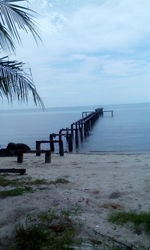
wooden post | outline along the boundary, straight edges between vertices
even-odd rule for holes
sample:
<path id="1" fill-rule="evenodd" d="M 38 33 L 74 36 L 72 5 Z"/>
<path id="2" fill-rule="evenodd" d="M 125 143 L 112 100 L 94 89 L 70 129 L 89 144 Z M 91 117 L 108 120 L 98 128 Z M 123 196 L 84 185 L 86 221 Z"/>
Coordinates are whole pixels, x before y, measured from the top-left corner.
<path id="1" fill-rule="evenodd" d="M 87 130 L 89 136 L 90 124 L 90 118 L 87 123 Z"/>
<path id="2" fill-rule="evenodd" d="M 59 132 L 59 139 L 61 142 L 62 138 L 62 134 L 63 130 L 62 128 Z"/>
<path id="3" fill-rule="evenodd" d="M 17 158 L 17 163 L 22 163 L 23 161 L 23 152 L 21 150 L 19 153 L 18 151 Z"/>
<path id="4" fill-rule="evenodd" d="M 78 133 L 78 124 L 76 122 L 75 127 L 75 140 L 76 148 L 80 147 L 79 146 Z"/>
<path id="5" fill-rule="evenodd" d="M 50 148 L 51 152 L 54 152 L 55 151 L 54 144 L 53 140 L 54 134 L 50 134 L 50 138 L 49 136 L 50 140 Z"/>
<path id="6" fill-rule="evenodd" d="M 68 144 L 69 136 L 69 132 L 67 127 L 66 129 L 66 141 Z"/>
<path id="7" fill-rule="evenodd" d="M 42 154 L 40 153 L 41 147 L 41 142 L 40 141 L 36 141 L 36 151 L 40 151 L 38 152 L 36 152 L 36 156 L 40 156 Z"/>
<path id="8" fill-rule="evenodd" d="M 74 123 L 72 124 L 71 125 L 71 133 L 72 139 L 74 134 L 73 129 Z"/>
<path id="9" fill-rule="evenodd" d="M 88 136 L 87 135 L 87 122 L 84 122 L 84 137 Z"/>
<path id="10" fill-rule="evenodd" d="M 45 163 L 51 163 L 51 151 L 49 150 L 45 152 Z"/>
<path id="11" fill-rule="evenodd" d="M 60 156 L 64 156 L 64 154 L 63 141 L 61 140 L 59 140 L 59 152 Z"/>
<path id="12" fill-rule="evenodd" d="M 83 125 L 81 120 L 79 129 L 80 133 L 80 138 L 82 142 L 83 140 Z"/>
<path id="13" fill-rule="evenodd" d="M 68 139 L 68 151 L 71 152 L 73 151 L 73 144 L 72 135 L 70 134 L 71 135 L 67 135 L 69 136 Z"/>
<path id="14" fill-rule="evenodd" d="M 70 129 L 66 128 L 66 142 L 68 145 L 68 151 L 71 152 L 73 151 L 73 141 L 72 136 L 73 135 L 69 134 L 69 130 Z"/>

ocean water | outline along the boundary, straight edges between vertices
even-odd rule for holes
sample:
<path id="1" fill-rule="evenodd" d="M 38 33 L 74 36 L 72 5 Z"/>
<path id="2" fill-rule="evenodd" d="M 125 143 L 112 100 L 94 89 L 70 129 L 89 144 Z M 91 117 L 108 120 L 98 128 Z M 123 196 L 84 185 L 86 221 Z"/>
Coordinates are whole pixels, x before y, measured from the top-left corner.
<path id="1" fill-rule="evenodd" d="M 9 142 L 22 142 L 28 144 L 31 148 L 35 148 L 35 140 L 48 140 L 50 133 L 57 133 L 62 128 L 70 127 L 71 124 L 82 117 L 82 111 L 93 110 L 96 108 L 102 107 L 106 110 L 114 110 L 114 115 L 112 118 L 110 113 L 105 113 L 104 116 L 99 118 L 91 131 L 89 136 L 80 145 L 78 150 L 79 152 L 100 151 L 139 152 L 150 152 L 150 104 L 127 104 L 125 105 L 112 105 L 106 106 L 102 105 L 98 106 L 82 107 L 54 108 L 48 109 L 44 112 L 38 110 L 4 111 L 0 111 L 0 143 L 1 147 L 6 147 Z"/>

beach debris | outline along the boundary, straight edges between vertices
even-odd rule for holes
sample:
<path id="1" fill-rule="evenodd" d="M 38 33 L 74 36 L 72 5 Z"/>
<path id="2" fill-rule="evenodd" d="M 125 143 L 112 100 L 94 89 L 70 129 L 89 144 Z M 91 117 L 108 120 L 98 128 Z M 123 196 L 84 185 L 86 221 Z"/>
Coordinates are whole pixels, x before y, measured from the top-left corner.
<path id="1" fill-rule="evenodd" d="M 87 206 L 88 205 L 90 201 L 87 197 L 86 202 Z"/>
<path id="2" fill-rule="evenodd" d="M 107 209 L 121 209 L 124 207 L 119 204 L 111 202 L 107 202 L 109 203 L 104 203 L 104 204 L 100 206 Z"/>
<path id="3" fill-rule="evenodd" d="M 96 189 L 95 189 L 91 192 L 95 195 L 96 195 L 100 193 L 100 190 Z"/>
<path id="4" fill-rule="evenodd" d="M 5 169 L 0 169 L 0 173 L 19 173 L 20 175 L 24 175 L 26 173 L 26 169 L 22 169 L 8 168 L 10 169 L 3 168 Z"/>
<path id="5" fill-rule="evenodd" d="M 121 192 L 117 191 L 116 192 L 112 192 L 109 197 L 111 199 L 116 199 L 120 197 L 122 195 Z"/>

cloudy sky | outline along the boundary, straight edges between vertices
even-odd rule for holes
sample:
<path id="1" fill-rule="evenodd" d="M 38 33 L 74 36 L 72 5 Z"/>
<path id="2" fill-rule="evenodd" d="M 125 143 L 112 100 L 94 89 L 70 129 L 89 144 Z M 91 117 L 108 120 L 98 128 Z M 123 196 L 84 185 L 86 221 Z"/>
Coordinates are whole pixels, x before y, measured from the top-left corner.
<path id="1" fill-rule="evenodd" d="M 39 13 L 36 18 L 40 31 L 41 37 L 43 42 L 37 46 L 30 35 L 22 34 L 23 46 L 17 46 L 17 59 L 26 62 L 26 68 L 31 68 L 34 80 L 38 91 L 44 101 L 46 107 L 65 106 L 100 105 L 110 104 L 150 102 L 150 4 L 150 0 L 75 0 L 29 0 L 29 7 Z"/>

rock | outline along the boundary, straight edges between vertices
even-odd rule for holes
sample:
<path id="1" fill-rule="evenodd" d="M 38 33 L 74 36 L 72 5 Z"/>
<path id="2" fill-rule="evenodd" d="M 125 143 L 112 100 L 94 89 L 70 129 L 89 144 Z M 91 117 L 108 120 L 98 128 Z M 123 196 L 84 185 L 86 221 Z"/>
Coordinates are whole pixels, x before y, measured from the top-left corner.
<path id="1" fill-rule="evenodd" d="M 18 154 L 18 152 L 23 151 L 21 152 L 26 152 L 30 150 L 31 150 L 29 146 L 25 144 L 21 143 L 12 143 L 12 142 L 8 144 L 6 149 L 9 153 L 10 155 L 14 155 L 14 156 Z"/>
<path id="2" fill-rule="evenodd" d="M 0 157 L 12 156 L 8 150 L 6 149 L 1 149 L 0 152 Z"/>

